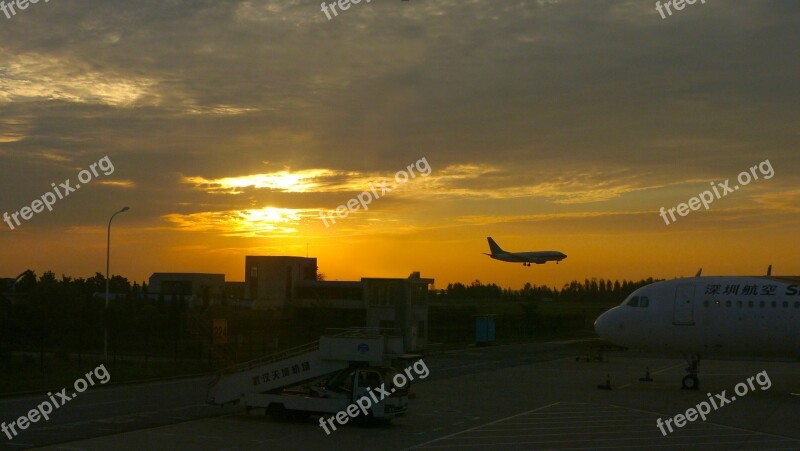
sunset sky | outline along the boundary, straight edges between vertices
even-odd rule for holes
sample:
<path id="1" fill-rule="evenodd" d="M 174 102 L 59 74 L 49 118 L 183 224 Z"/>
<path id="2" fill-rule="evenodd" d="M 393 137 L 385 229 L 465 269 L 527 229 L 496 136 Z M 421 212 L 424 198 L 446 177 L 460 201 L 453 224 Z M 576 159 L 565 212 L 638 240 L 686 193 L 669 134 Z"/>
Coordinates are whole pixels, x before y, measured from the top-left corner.
<path id="1" fill-rule="evenodd" d="M 14 229 L 0 222 L 0 277 L 14 277 L 26 269 L 82 277 L 105 271 L 106 227 L 109 216 L 127 204 L 132 210 L 115 217 L 112 232 L 112 272 L 141 282 L 154 272 L 225 272 L 227 280 L 243 281 L 245 255 L 314 255 L 328 280 L 406 276 L 414 270 L 436 280 L 436 286 L 477 280 L 519 289 L 525 282 L 559 286 L 573 279 L 691 276 L 702 266 L 705 274 L 763 274 L 771 263 L 776 274 L 800 274 L 795 245 L 800 223 L 800 59 L 800 2 L 788 0 L 698 2 L 662 20 L 652 1 L 556 0 L 383 0 L 357 4 L 328 21 L 318 1 L 161 0 L 55 1 L 31 5 L 10 18 L 0 16 L 0 213 L 15 213 L 58 185 L 107 155 L 115 167 Z M 658 214 L 727 179 L 767 159 L 775 177 L 757 180 L 668 226 Z M 326 228 L 319 217 L 424 157 L 432 170 Z M 488 259 L 487 235 L 510 251 L 560 250 L 569 256 L 564 262 L 528 267 Z"/>

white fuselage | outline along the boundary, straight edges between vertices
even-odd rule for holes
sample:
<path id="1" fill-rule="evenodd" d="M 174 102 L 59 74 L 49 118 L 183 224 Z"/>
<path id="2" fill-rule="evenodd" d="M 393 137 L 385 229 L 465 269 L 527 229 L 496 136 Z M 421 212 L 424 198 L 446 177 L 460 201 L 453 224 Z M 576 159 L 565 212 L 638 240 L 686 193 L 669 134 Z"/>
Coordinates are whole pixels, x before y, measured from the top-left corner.
<path id="1" fill-rule="evenodd" d="M 686 278 L 657 282 L 638 289 L 620 305 L 602 314 L 595 322 L 595 331 L 602 337 L 618 345 L 650 351 L 662 351 L 705 356 L 716 355 L 767 356 L 800 357 L 800 277 L 731 277 L 719 276 Z"/>

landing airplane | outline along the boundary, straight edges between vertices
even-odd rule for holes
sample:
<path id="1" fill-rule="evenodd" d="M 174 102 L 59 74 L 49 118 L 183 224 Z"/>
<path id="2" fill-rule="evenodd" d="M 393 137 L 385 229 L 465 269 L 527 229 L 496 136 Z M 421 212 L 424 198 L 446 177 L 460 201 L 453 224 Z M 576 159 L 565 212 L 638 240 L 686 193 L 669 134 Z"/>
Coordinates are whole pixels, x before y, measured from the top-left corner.
<path id="1" fill-rule="evenodd" d="M 493 259 L 509 262 L 523 263 L 524 266 L 529 266 L 533 263 L 538 264 L 543 264 L 549 261 L 556 261 L 556 264 L 568 256 L 557 251 L 517 252 L 519 253 L 506 252 L 499 247 L 491 237 L 487 237 L 491 254 L 484 253 L 484 255 L 490 256 Z"/>
<path id="2" fill-rule="evenodd" d="M 775 277 L 768 271 L 768 276 L 699 276 L 657 282 L 638 289 L 619 305 L 604 313 L 595 322 L 595 330 L 599 336 L 618 345 L 649 351 L 681 353 L 689 364 L 681 387 L 685 389 L 697 389 L 699 385 L 698 368 L 701 356 L 726 355 L 749 357 L 800 357 L 800 276 Z"/>

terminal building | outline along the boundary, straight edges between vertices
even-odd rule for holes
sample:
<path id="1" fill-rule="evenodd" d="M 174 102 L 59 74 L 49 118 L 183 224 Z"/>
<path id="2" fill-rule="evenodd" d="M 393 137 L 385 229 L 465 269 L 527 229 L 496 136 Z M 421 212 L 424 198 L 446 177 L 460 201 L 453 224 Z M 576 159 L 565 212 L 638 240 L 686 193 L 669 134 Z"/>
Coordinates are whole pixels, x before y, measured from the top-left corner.
<path id="1" fill-rule="evenodd" d="M 179 296 L 191 301 L 194 306 L 204 306 L 224 298 L 229 298 L 235 287 L 240 297 L 235 300 L 235 304 L 258 310 L 280 310 L 292 308 L 330 308 L 363 312 L 364 326 L 371 328 L 383 328 L 394 329 L 403 335 L 406 351 L 420 351 L 428 345 L 428 292 L 434 280 L 423 278 L 416 272 L 405 278 L 362 278 L 357 281 L 328 281 L 318 280 L 317 258 L 282 256 L 245 256 L 245 283 L 226 282 L 224 274 L 178 273 L 155 273 L 150 278 L 149 292 L 153 295 L 158 293 L 173 298 Z"/>
<path id="2" fill-rule="evenodd" d="M 298 284 L 302 282 L 312 282 L 317 280 L 317 258 L 290 257 L 284 256 L 247 256 L 245 260 L 245 292 L 247 298 L 254 301 L 254 309 L 270 309 L 294 306 L 297 298 Z"/>
<path id="3" fill-rule="evenodd" d="M 225 295 L 225 289 L 226 283 L 224 274 L 186 273 L 155 273 L 150 276 L 149 281 L 148 289 L 150 293 L 161 294 L 166 298 L 171 299 L 180 297 L 186 300 L 190 300 L 193 304 L 198 305 L 208 304 L 216 300 L 222 299 Z"/>
<path id="4" fill-rule="evenodd" d="M 363 278 L 359 281 L 327 281 L 317 280 L 317 258 L 274 256 L 246 256 L 245 290 L 255 309 L 277 309 L 293 307 L 323 307 L 364 311 L 366 328 L 393 328 L 402 333 L 407 351 L 423 350 L 427 344 L 428 314 L 428 288 L 435 280 L 423 278 L 416 272 L 405 278 Z"/>

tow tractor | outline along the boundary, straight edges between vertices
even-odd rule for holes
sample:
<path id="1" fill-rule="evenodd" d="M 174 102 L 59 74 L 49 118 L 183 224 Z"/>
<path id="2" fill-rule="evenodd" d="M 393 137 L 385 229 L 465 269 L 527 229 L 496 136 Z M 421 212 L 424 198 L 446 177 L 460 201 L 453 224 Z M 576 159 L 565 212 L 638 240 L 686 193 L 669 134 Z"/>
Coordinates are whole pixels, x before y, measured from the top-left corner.
<path id="1" fill-rule="evenodd" d="M 214 405 L 242 403 L 248 412 L 254 408 L 264 408 L 267 414 L 282 418 L 307 416 L 311 414 L 334 414 L 342 411 L 372 390 L 383 385 L 392 394 L 371 406 L 367 416 L 376 419 L 389 420 L 404 415 L 408 406 L 408 385 L 400 387 L 393 385 L 393 377 L 398 371 L 390 365 L 394 362 L 410 361 L 420 356 L 404 354 L 403 337 L 388 335 L 377 329 L 358 328 L 336 333 L 326 333 L 317 341 L 256 360 L 247 362 L 223 370 L 208 384 L 207 403 Z"/>

